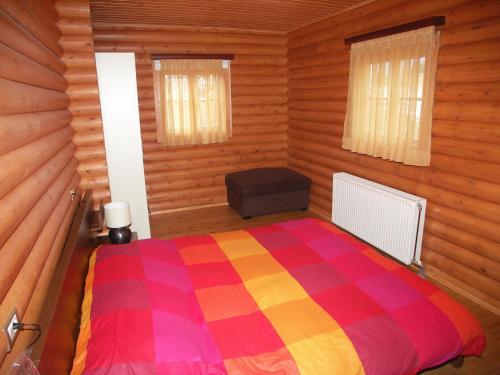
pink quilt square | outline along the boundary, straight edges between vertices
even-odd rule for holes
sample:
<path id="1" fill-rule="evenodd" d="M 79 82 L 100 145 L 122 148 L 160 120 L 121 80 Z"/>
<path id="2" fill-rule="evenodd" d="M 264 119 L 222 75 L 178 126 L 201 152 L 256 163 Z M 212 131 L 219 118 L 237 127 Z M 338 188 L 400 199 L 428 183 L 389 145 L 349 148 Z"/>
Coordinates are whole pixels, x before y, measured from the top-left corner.
<path id="1" fill-rule="evenodd" d="M 356 282 L 357 286 L 372 298 L 387 311 L 392 311 L 401 307 L 407 305 L 425 297 L 388 271 L 386 273 L 373 276 Z"/>
<path id="2" fill-rule="evenodd" d="M 93 336 L 91 333 L 87 349 L 87 370 L 91 370 L 93 365 L 97 368 L 108 368 L 117 363 L 143 363 L 154 362 L 154 349 L 153 328 L 151 310 L 121 310 L 105 316 L 95 317 L 92 321 L 92 332 L 99 332 L 107 335 L 107 338 L 101 335 Z"/>
<path id="3" fill-rule="evenodd" d="M 369 258 L 358 252 L 355 252 L 334 258 L 328 261 L 338 271 L 345 276 L 348 280 L 353 281 L 361 280 L 382 273 L 388 273 L 385 269 Z"/>
<path id="4" fill-rule="evenodd" d="M 152 307 L 155 310 L 160 310 L 181 316 L 196 323 L 200 323 L 204 321 L 202 313 L 199 304 L 193 291 L 184 291 L 175 287 L 163 284 L 152 282 L 148 284 L 148 290 Z"/>
<path id="5" fill-rule="evenodd" d="M 94 270 L 94 286 L 116 281 L 127 280 L 144 280 L 144 271 L 141 260 L 138 256 L 122 255 L 116 256 L 108 257 L 96 263 Z"/>
<path id="6" fill-rule="evenodd" d="M 272 256 L 279 262 L 287 269 L 290 270 L 296 267 L 302 266 L 310 264 L 319 263 L 323 262 L 322 258 L 306 246 L 302 244 L 298 245 L 287 248 L 283 248 L 276 250 L 272 252 Z"/>
<path id="7" fill-rule="evenodd" d="M 143 263 L 144 271 L 146 275 L 145 279 L 149 282 L 156 282 L 172 286 L 185 291 L 192 291 L 193 289 L 189 276 L 184 266 L 180 266 L 165 262 L 163 262 L 148 258 L 144 258 Z"/>
<path id="8" fill-rule="evenodd" d="M 275 351 L 285 346 L 282 341 L 272 326 L 262 313 L 259 311 L 252 314 L 219 320 L 208 323 L 209 328 L 217 344 L 224 359 L 227 359 L 260 354 Z"/>
<path id="9" fill-rule="evenodd" d="M 156 363 L 189 361 L 211 363 L 221 363 L 222 359 L 210 333 L 205 324 L 197 324 L 180 316 L 163 311 L 153 310 L 153 326 Z"/>
<path id="10" fill-rule="evenodd" d="M 347 283 L 349 282 L 345 277 L 340 274 L 328 263 L 317 263 L 296 268 L 289 271 L 292 275 L 311 296 Z"/>
<path id="11" fill-rule="evenodd" d="M 461 354 L 463 348 L 461 339 L 454 326 L 446 316 L 433 303 L 426 299 L 422 299 L 392 312 L 391 315 L 404 331 L 407 336 L 410 337 L 417 351 L 420 368 L 433 367 L 456 357 Z"/>
<path id="12" fill-rule="evenodd" d="M 192 282 L 195 289 L 205 288 L 222 285 L 232 285 L 242 283 L 240 278 L 229 261 L 223 262 L 197 264 L 186 266 L 191 277 Z"/>
<path id="13" fill-rule="evenodd" d="M 347 284 L 326 291 L 318 295 L 314 296 L 314 300 L 326 311 L 343 327 L 355 322 L 384 314 L 385 310 L 370 297 L 353 284 Z"/>
<path id="14" fill-rule="evenodd" d="M 318 219 L 312 218 L 307 218 L 303 219 L 291 220 L 275 224 L 276 225 L 285 228 L 286 230 L 290 230 L 298 228 L 305 226 L 316 225 L 319 221 Z"/>

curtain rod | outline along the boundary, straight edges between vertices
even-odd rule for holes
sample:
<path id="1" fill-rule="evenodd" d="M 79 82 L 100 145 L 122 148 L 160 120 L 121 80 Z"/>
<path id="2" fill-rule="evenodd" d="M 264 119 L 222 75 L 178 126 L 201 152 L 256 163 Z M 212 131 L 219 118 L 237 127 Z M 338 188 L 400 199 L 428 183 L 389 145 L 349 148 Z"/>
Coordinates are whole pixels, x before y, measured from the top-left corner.
<path id="1" fill-rule="evenodd" d="M 151 54 L 151 60 L 174 59 L 207 59 L 228 60 L 234 60 L 234 54 Z"/>
<path id="2" fill-rule="evenodd" d="M 445 24 L 445 16 L 435 16 L 408 23 L 395 26 L 351 37 L 345 39 L 345 44 L 350 45 L 354 43 L 373 39 L 400 33 L 430 26 L 441 26 Z"/>

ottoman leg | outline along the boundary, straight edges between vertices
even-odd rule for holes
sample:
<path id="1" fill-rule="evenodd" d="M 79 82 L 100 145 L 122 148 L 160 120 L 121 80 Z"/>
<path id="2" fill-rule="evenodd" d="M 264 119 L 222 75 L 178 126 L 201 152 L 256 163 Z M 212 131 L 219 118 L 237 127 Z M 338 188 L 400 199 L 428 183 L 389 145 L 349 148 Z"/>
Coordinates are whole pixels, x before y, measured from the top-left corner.
<path id="1" fill-rule="evenodd" d="M 248 220 L 252 218 L 252 216 L 244 216 L 243 218 L 244 220 Z"/>

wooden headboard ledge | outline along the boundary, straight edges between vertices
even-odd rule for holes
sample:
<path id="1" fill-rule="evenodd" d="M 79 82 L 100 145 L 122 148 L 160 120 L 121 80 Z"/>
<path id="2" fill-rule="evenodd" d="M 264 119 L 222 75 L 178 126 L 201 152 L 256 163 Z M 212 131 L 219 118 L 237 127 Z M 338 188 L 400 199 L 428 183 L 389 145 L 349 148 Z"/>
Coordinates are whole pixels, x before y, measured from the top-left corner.
<path id="1" fill-rule="evenodd" d="M 33 357 L 37 358 L 36 353 L 41 353 L 39 368 L 41 374 L 51 375 L 68 374 L 71 369 L 78 337 L 83 296 L 89 258 L 95 246 L 94 238 L 91 232 L 92 210 L 92 196 L 91 191 L 84 191 L 81 200 L 77 209 L 65 243 L 63 251 L 52 280 L 51 287 L 46 300 L 44 311 L 44 326 L 48 327 L 46 336 L 44 335 L 34 350 Z"/>

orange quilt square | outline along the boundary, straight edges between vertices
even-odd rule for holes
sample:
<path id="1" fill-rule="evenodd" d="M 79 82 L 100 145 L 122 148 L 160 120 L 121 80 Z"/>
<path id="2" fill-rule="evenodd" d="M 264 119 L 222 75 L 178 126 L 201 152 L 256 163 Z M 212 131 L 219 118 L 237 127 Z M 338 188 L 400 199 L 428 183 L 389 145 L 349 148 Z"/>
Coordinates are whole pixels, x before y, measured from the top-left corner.
<path id="1" fill-rule="evenodd" d="M 242 279 L 244 281 L 252 279 L 263 276 L 274 274 L 285 271 L 283 267 L 269 254 L 263 254 L 261 255 L 248 256 L 240 258 L 234 259 L 233 258 L 232 263 L 233 267 L 235 268 Z"/>
<path id="2" fill-rule="evenodd" d="M 333 318 L 327 313 L 315 302 L 308 298 L 275 305 L 268 308 L 263 311 L 264 315 L 268 318 L 279 334 L 282 339 L 288 345 L 301 340 L 338 329 L 339 327 Z"/>
<path id="3" fill-rule="evenodd" d="M 195 292 L 199 302 L 206 321 L 208 322 L 236 316 L 251 314 L 259 309 L 255 302 L 248 292 L 242 284 L 238 284 L 234 285 L 229 285 L 219 286 L 196 290 Z"/>
<path id="4" fill-rule="evenodd" d="M 286 348 L 282 348 L 276 351 L 252 356 L 247 356 L 225 360 L 224 364 L 228 372 L 232 375 L 261 374 L 261 375 L 272 374 L 277 374 L 300 375 L 294 360 Z"/>
<path id="5" fill-rule="evenodd" d="M 217 244 L 206 244 L 204 245 L 192 246 L 184 248 L 178 250 L 186 265 L 207 263 L 211 263 L 227 261 L 227 258 Z"/>

